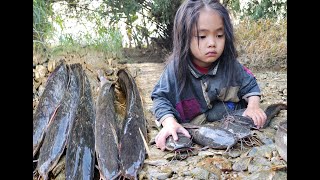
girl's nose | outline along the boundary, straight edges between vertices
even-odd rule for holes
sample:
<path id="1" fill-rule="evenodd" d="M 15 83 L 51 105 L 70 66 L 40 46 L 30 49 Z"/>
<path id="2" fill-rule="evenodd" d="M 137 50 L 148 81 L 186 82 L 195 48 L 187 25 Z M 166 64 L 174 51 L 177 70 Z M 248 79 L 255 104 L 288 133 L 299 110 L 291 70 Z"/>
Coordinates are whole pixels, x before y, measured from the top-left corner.
<path id="1" fill-rule="evenodd" d="M 214 38 L 213 38 L 209 38 L 208 43 L 208 47 L 215 47 L 215 43 L 216 45 L 215 40 Z"/>

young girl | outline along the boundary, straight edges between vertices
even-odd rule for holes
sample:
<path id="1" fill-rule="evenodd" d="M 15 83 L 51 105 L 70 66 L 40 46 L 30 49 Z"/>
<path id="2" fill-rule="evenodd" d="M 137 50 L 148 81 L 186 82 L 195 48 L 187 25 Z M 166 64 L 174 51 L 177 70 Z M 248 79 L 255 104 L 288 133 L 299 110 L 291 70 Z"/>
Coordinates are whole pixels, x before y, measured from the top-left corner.
<path id="1" fill-rule="evenodd" d="M 236 59 L 236 52 L 234 44 L 234 38 L 233 29 L 228 12 L 225 7 L 215 0 L 185 0 L 183 4 L 178 9 L 174 20 L 173 39 L 173 51 L 164 70 L 151 95 L 153 102 L 153 111 L 156 118 L 156 124 L 163 127 L 155 138 L 156 146 L 163 151 L 165 148 L 165 141 L 168 136 L 172 135 L 175 141 L 178 139 L 177 133 L 181 133 L 190 138 L 190 134 L 180 123 L 190 122 L 197 117 L 202 116 L 208 121 L 213 121 L 221 119 L 226 112 L 238 109 L 246 108 L 242 115 L 251 117 L 258 128 L 263 126 L 266 119 L 266 115 L 260 107 L 260 90 L 254 76 L 249 72 Z"/>

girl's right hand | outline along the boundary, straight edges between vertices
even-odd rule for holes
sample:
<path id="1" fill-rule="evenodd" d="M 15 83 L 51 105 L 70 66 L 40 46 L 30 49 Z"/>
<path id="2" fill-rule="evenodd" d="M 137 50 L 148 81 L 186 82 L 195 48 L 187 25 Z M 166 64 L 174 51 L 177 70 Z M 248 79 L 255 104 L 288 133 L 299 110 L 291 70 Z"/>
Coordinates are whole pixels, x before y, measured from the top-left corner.
<path id="1" fill-rule="evenodd" d="M 173 118 L 175 117 L 167 117 L 162 123 L 162 125 L 163 127 L 155 138 L 156 146 L 162 150 L 163 151 L 165 150 L 165 146 L 166 140 L 168 136 L 172 135 L 174 140 L 177 141 L 178 139 L 177 133 L 181 133 L 185 135 L 186 137 L 191 138 L 191 137 L 188 131 Z"/>

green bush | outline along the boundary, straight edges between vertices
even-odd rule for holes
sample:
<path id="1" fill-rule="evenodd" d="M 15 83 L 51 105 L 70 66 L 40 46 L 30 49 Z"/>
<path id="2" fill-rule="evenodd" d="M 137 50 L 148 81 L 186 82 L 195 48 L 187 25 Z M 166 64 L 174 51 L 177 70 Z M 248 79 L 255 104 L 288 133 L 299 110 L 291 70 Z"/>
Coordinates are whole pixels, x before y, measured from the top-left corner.
<path id="1" fill-rule="evenodd" d="M 123 37 L 119 29 L 114 27 L 108 28 L 101 27 L 96 29 L 96 36 L 93 36 L 93 33 L 87 33 L 81 36 L 74 37 L 70 34 L 61 35 L 59 39 L 59 45 L 52 48 L 52 55 L 59 55 L 63 54 L 67 52 L 77 52 L 85 50 L 93 50 L 99 52 L 103 52 L 106 58 L 114 58 L 118 59 L 122 58 L 122 41 Z"/>
<path id="2" fill-rule="evenodd" d="M 52 23 L 48 21 L 48 16 L 49 18 L 52 13 L 52 9 L 48 5 L 45 0 L 33 0 L 33 46 L 34 50 L 42 50 L 46 48 L 46 39 L 51 36 L 49 35 L 52 33 L 53 29 Z"/>

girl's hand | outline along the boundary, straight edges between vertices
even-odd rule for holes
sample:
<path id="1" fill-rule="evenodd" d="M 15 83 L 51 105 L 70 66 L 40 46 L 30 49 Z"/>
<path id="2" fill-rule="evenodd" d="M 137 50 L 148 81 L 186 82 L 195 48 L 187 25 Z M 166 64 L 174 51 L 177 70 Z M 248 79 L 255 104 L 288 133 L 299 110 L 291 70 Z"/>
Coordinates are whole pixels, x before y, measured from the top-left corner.
<path id="1" fill-rule="evenodd" d="M 243 116 L 247 116 L 251 118 L 254 122 L 254 123 L 257 127 L 259 130 L 265 124 L 267 117 L 264 111 L 261 109 L 259 104 L 260 98 L 259 96 L 250 96 L 248 99 L 248 105 L 245 111 L 244 110 Z"/>
<path id="2" fill-rule="evenodd" d="M 255 108 L 249 108 L 249 107 L 244 111 L 243 116 L 247 116 L 251 118 L 254 122 L 254 123 L 257 127 L 259 129 L 265 124 L 267 117 L 264 111 L 260 108 L 259 107 Z"/>
<path id="3" fill-rule="evenodd" d="M 184 134 L 184 135 L 189 138 L 191 137 L 188 131 L 181 125 L 172 117 L 167 117 L 162 123 L 162 125 L 163 127 L 155 138 L 156 146 L 162 150 L 163 151 L 165 150 L 165 146 L 166 140 L 168 136 L 172 135 L 174 140 L 177 141 L 178 139 L 177 132 Z"/>

